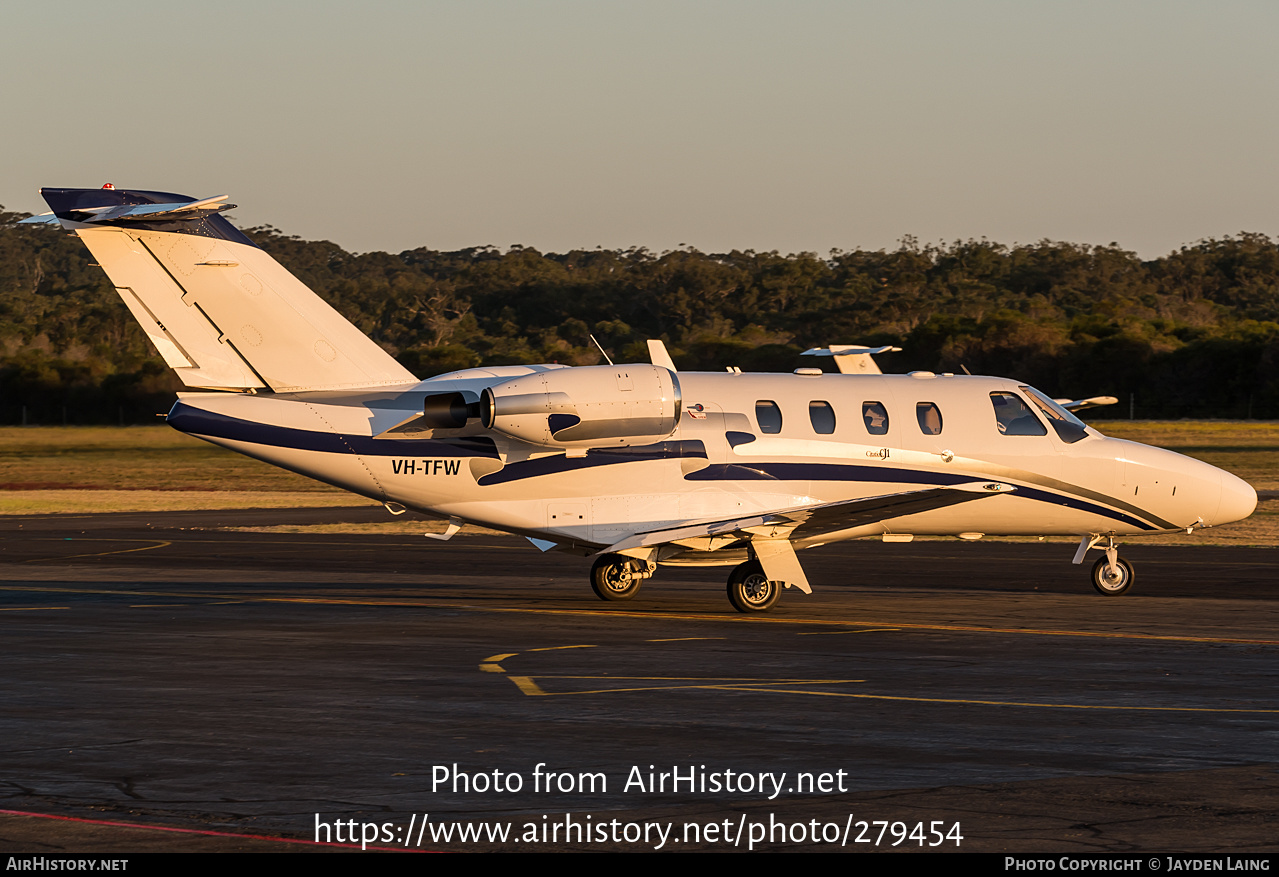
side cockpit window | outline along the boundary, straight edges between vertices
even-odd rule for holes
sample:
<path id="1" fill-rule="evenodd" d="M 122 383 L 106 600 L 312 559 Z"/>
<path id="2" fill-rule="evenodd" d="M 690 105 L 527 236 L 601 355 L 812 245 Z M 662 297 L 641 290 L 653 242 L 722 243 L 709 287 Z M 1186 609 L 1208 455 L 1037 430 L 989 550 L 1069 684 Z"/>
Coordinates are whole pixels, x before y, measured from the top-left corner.
<path id="1" fill-rule="evenodd" d="M 919 402 L 916 407 L 917 413 L 917 418 L 921 431 L 926 435 L 940 435 L 942 431 L 942 420 L 941 413 L 937 405 L 932 402 Z"/>
<path id="2" fill-rule="evenodd" d="M 991 392 L 990 396 L 995 415 L 997 428 L 1000 434 L 1018 436 L 1043 436 L 1047 434 L 1045 427 L 1035 416 L 1028 405 L 1018 395 L 1008 392 Z"/>
<path id="3" fill-rule="evenodd" d="M 757 422 L 762 433 L 767 434 L 777 434 L 781 432 L 782 426 L 782 415 L 779 407 L 776 402 L 768 400 L 759 400 L 755 406 Z"/>
<path id="4" fill-rule="evenodd" d="M 810 421 L 815 433 L 821 435 L 829 435 L 835 433 L 836 423 L 836 417 L 833 408 L 829 402 L 823 401 L 810 401 L 809 406 Z"/>
<path id="5" fill-rule="evenodd" d="M 862 411 L 867 431 L 871 435 L 884 435 L 888 433 L 889 425 L 889 418 L 885 407 L 881 402 L 875 401 L 862 402 Z"/>

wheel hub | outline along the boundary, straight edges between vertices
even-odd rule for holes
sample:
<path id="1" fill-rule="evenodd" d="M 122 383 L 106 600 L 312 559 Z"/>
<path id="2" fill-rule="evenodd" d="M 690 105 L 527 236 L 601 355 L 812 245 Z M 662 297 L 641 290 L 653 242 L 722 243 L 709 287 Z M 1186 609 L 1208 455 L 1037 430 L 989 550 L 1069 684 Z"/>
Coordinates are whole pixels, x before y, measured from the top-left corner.
<path id="1" fill-rule="evenodd" d="M 745 598 L 752 603 L 757 603 L 764 602 L 768 597 L 771 591 L 772 585 L 767 579 L 760 576 L 752 576 L 743 583 L 743 590 Z"/>
<path id="2" fill-rule="evenodd" d="M 634 578 L 631 570 L 628 564 L 619 564 L 611 568 L 606 578 L 606 582 L 610 590 L 621 592 L 627 590 L 630 586 Z"/>

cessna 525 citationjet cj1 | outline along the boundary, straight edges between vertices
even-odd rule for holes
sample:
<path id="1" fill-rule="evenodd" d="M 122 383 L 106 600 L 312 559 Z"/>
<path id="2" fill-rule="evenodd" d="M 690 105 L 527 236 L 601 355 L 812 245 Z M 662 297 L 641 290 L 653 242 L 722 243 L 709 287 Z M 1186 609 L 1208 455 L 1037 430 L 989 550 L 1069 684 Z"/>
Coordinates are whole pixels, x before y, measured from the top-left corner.
<path id="1" fill-rule="evenodd" d="M 1236 476 L 1170 451 L 1106 437 L 1042 393 L 1013 379 L 928 373 L 881 375 L 864 348 L 828 348 L 809 352 L 836 356 L 841 374 L 801 368 L 795 374 L 679 373 L 660 342 L 649 342 L 652 362 L 576 368 L 550 364 L 467 369 L 420 381 L 228 222 L 226 196 L 197 200 L 165 192 L 106 189 L 43 189 L 52 213 L 32 220 L 56 223 L 80 236 L 161 355 L 187 387 L 167 418 L 180 431 L 388 504 L 449 520 L 445 539 L 469 522 L 524 536 L 539 547 L 595 556 L 591 585 L 602 600 L 629 600 L 660 565 L 727 565 L 731 604 L 743 613 L 768 610 L 785 586 L 811 592 L 796 551 L 861 536 L 901 542 L 923 534 L 977 539 L 986 534 L 1079 536 L 1076 564 L 1095 546 L 1104 551 L 1092 570 L 1093 585 L 1103 594 L 1123 594 L 1133 582 L 1132 566 L 1117 554 L 1115 538 L 1208 527 L 1246 518 L 1257 504 L 1255 490 Z"/>

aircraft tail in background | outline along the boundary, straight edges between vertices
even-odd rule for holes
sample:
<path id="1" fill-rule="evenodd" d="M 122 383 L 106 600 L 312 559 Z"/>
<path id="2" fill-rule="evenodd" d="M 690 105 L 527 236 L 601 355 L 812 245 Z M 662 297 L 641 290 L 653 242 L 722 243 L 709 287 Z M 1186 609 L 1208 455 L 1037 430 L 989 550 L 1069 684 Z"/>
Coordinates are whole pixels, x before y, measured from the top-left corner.
<path id="1" fill-rule="evenodd" d="M 219 214 L 234 207 L 222 196 L 199 200 L 171 193 L 117 189 L 44 189 L 40 190 L 58 223 L 82 239 L 165 361 L 188 387 L 203 389 L 293 391 L 354 389 L 412 383 L 418 379 Z"/>

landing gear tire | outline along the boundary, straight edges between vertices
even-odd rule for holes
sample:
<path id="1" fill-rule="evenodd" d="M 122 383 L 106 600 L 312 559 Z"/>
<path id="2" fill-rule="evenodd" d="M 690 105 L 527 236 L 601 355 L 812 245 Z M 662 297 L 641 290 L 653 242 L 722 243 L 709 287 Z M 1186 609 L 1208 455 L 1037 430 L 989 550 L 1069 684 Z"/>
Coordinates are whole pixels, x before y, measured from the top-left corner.
<path id="1" fill-rule="evenodd" d="M 736 567 L 729 576 L 727 588 L 729 600 L 735 609 L 742 613 L 755 613 L 767 611 L 776 604 L 780 596 L 782 583 L 768 580 L 759 561 L 749 561 Z"/>
<path id="2" fill-rule="evenodd" d="M 1128 591 L 1133 583 L 1135 576 L 1131 563 L 1121 557 L 1116 559 L 1116 570 L 1114 576 L 1109 572 L 1106 558 L 1102 557 L 1094 565 L 1092 569 L 1092 583 L 1098 593 L 1108 596 L 1118 596 Z"/>
<path id="3" fill-rule="evenodd" d="M 602 556 L 595 561 L 590 576 L 592 588 L 600 599 L 606 601 L 622 601 L 632 599 L 639 590 L 644 577 L 640 573 L 638 567 L 641 562 L 622 555 L 611 554 Z"/>

